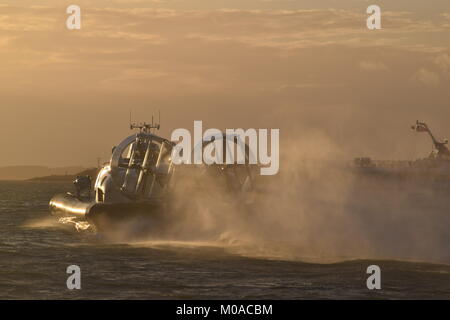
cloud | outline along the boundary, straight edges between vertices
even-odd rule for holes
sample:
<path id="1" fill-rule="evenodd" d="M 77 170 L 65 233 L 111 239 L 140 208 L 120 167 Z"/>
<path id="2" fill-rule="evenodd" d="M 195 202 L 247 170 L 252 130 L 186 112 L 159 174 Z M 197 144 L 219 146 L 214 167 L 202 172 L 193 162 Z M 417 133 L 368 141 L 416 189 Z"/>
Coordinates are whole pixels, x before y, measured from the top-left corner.
<path id="1" fill-rule="evenodd" d="M 163 111 L 170 128 L 190 126 L 193 119 L 201 119 L 216 127 L 278 127 L 290 132 L 296 132 L 302 128 L 319 128 L 349 150 L 367 151 L 368 145 L 353 132 L 378 132 L 378 127 L 372 123 L 375 118 L 383 122 L 387 133 L 406 114 L 420 113 L 422 105 L 432 98 L 435 104 L 435 121 L 441 121 L 444 106 L 448 107 L 449 93 L 444 87 L 444 71 L 448 70 L 449 34 L 441 20 L 404 12 L 383 12 L 383 31 L 367 31 L 365 11 L 326 9 L 302 10 L 250 10 L 234 9 L 212 10 L 179 10 L 163 8 L 140 8 L 131 4 L 123 8 L 110 2 L 108 8 L 101 8 L 98 1 L 82 8 L 82 30 L 70 31 L 65 28 L 66 13 L 63 7 L 42 6 L 38 7 L 3 6 L 0 21 L 0 92 L 3 101 L 2 110 L 8 115 L 0 118 L 0 141 L 12 154 L 8 161 L 20 160 L 19 142 L 41 144 L 43 152 L 33 162 L 47 164 L 58 161 L 51 156 L 55 143 L 62 147 L 60 163 L 85 164 L 102 144 L 109 156 L 110 146 L 126 132 L 117 130 L 131 107 L 141 110 L 142 118 L 149 115 L 148 106 L 155 105 Z M 71 124 L 82 123 L 86 128 L 69 147 L 60 142 L 71 135 L 62 127 L 54 127 L 53 121 L 64 123 L 71 118 Z M 370 151 L 381 155 L 404 152 L 392 143 L 377 144 Z M 11 122 L 2 119 L 22 119 L 31 132 L 20 141 L 21 132 Z M 18 137 L 14 143 L 7 138 L 12 134 Z M 382 132 L 378 141 L 386 140 Z M 100 132 L 95 137 L 88 132 Z"/>
<path id="2" fill-rule="evenodd" d="M 436 64 L 440 67 L 443 72 L 449 72 L 450 70 L 450 55 L 447 53 L 443 53 L 439 55 L 438 55 L 434 60 Z"/>
<path id="3" fill-rule="evenodd" d="M 416 81 L 416 82 L 429 87 L 435 87 L 439 85 L 440 79 L 440 75 L 432 71 L 428 70 L 424 68 L 420 68 L 412 77 L 412 80 Z"/>
<path id="4" fill-rule="evenodd" d="M 388 68 L 383 62 L 377 61 L 360 61 L 358 65 L 362 70 L 369 71 L 383 71 L 388 70 Z"/>

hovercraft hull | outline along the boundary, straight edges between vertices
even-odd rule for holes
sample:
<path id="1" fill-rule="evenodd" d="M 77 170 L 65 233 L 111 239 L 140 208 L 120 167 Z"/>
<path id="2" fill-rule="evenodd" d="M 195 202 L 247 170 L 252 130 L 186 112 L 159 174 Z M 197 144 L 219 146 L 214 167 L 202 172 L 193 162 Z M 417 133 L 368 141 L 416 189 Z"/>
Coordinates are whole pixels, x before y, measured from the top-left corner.
<path id="1" fill-rule="evenodd" d="M 94 225 L 99 230 L 103 230 L 137 218 L 145 218 L 154 217 L 161 212 L 161 204 L 157 202 L 141 202 L 119 203 L 97 203 L 93 201 L 79 199 L 73 195 L 68 193 L 55 195 L 50 201 L 49 206 L 52 214 L 58 216 L 70 216 L 81 220 L 85 220 Z"/>

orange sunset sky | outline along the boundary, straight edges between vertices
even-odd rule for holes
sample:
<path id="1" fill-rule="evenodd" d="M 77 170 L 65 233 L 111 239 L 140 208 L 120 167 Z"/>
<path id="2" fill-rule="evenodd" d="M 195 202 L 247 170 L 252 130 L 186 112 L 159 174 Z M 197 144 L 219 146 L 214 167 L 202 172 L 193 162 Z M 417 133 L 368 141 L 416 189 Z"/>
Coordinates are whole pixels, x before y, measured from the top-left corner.
<path id="1" fill-rule="evenodd" d="M 416 137 L 409 128 L 417 119 L 426 121 L 440 138 L 450 137 L 450 0 L 394 0 L 388 1 L 338 0 L 172 0 L 73 0 L 10 1 L 0 0 L 0 146 L 2 150 L 1 165 L 95 166 L 99 157 L 106 161 L 113 146 L 129 133 L 128 114 L 131 109 L 135 120 L 148 121 L 160 109 L 162 116 L 162 136 L 169 137 L 173 128 L 192 128 L 194 120 L 203 120 L 206 128 L 281 128 L 280 140 L 306 140 L 321 136 L 316 148 L 338 147 L 349 159 L 363 154 L 377 158 L 398 159 L 426 156 L 430 143 L 425 136 Z M 378 4 L 382 10 L 382 30 L 369 31 L 366 26 L 367 6 Z M 73 3 L 81 7 L 82 30 L 67 30 L 65 9 Z"/>

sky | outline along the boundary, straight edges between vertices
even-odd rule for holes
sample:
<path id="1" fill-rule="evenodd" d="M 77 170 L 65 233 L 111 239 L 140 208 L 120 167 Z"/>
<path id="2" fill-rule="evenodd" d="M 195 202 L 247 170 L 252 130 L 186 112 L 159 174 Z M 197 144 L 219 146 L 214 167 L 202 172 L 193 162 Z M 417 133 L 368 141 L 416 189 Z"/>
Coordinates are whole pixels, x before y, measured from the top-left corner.
<path id="1" fill-rule="evenodd" d="M 427 137 L 414 135 L 409 128 L 418 119 L 427 122 L 439 138 L 450 137 L 450 2 L 446 0 L 400 0 L 392 1 L 336 0 L 311 1 L 307 0 L 75 0 L 69 2 L 58 0 L 0 0 L 0 146 L 2 150 L 0 165 L 96 166 L 98 156 L 107 161 L 111 148 L 131 132 L 128 127 L 130 109 L 135 121 L 148 121 L 161 110 L 161 135 L 168 137 L 175 128 L 193 129 L 193 120 L 203 120 L 205 128 L 280 128 L 280 141 L 311 140 L 316 149 L 337 147 L 347 159 L 364 155 L 380 159 L 407 159 L 426 155 L 431 149 Z M 382 30 L 367 30 L 367 6 L 378 4 L 382 11 Z M 82 26 L 80 30 L 68 30 L 66 8 L 72 4 L 80 5 Z M 279 151 L 288 155 L 289 148 Z"/>

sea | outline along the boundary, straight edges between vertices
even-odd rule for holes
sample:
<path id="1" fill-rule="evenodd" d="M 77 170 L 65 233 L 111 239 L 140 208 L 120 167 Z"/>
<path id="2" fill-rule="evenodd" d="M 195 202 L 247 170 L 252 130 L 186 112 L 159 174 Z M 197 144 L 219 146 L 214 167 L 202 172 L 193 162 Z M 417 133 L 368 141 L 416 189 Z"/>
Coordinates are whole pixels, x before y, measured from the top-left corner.
<path id="1" fill-rule="evenodd" d="M 95 231 L 85 222 L 77 222 L 52 216 L 48 209 L 48 202 L 54 194 L 73 189 L 70 182 L 4 181 L 0 183 L 0 299 L 254 299 L 450 299 L 450 264 L 446 260 L 389 258 L 350 257 L 329 261 L 304 258 L 300 255 L 286 257 L 274 254 L 252 254 L 252 248 L 247 245 L 246 250 L 239 250 L 239 244 L 219 241 L 185 241 L 171 238 L 140 240 L 112 240 Z M 72 265 L 80 266 L 81 290 L 70 290 L 67 286 L 67 268 Z M 380 268 L 381 289 L 368 289 L 367 282 L 369 276 L 368 267 L 374 265 Z"/>

